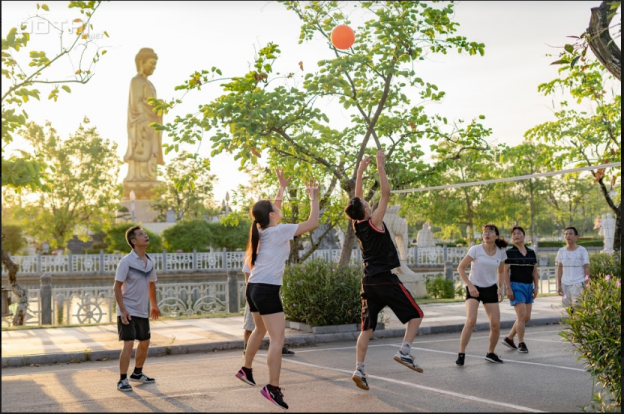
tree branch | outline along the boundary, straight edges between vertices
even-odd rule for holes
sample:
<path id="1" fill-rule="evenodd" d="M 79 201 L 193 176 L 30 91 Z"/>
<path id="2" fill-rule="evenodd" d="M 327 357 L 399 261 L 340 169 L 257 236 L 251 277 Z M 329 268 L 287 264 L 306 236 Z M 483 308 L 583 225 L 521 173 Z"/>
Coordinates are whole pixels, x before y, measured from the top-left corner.
<path id="1" fill-rule="evenodd" d="M 599 7 L 592 8 L 589 26 L 586 31 L 588 35 L 588 42 L 591 49 L 597 58 L 604 67 L 619 80 L 621 81 L 621 51 L 611 37 L 609 30 L 609 26 L 614 14 L 611 6 L 615 4 L 620 4 L 620 1 L 607 0 L 603 0 Z"/>

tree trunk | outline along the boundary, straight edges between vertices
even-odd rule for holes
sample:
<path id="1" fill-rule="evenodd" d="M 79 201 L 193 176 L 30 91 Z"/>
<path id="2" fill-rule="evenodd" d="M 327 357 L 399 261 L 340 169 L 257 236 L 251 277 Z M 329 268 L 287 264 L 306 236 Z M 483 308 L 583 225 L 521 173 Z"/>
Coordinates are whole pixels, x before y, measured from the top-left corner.
<path id="1" fill-rule="evenodd" d="M 616 11 L 611 9 L 611 5 L 620 4 L 620 1 L 604 0 L 599 7 L 591 9 L 591 16 L 588 29 L 586 31 L 589 36 L 588 42 L 591 49 L 594 54 L 604 67 L 619 80 L 621 81 L 621 51 L 610 36 L 609 29 L 609 25 Z"/>
<path id="2" fill-rule="evenodd" d="M 348 266 L 353 248 L 355 240 L 355 235 L 350 220 L 345 233 L 344 241 L 340 256 L 339 263 L 339 267 Z"/>
<path id="3" fill-rule="evenodd" d="M 28 298 L 27 291 L 19 286 L 16 281 L 16 278 L 18 267 L 11 259 L 9 255 L 2 249 L 1 251 L 2 263 L 6 267 L 9 274 L 9 282 L 11 285 L 11 290 L 18 298 L 18 307 L 13 319 L 13 326 L 23 326 L 28 306 Z M 3 234 L 1 238 L 5 238 Z"/>
<path id="4" fill-rule="evenodd" d="M 355 235 L 352 226 L 351 221 L 347 220 L 348 223 L 340 256 L 338 264 L 340 268 L 341 267 L 348 266 L 354 244 L 355 239 Z M 349 199 L 353 198 L 355 194 L 355 178 L 341 184 L 342 189 L 348 194 Z"/>
<path id="5" fill-rule="evenodd" d="M 614 244 L 613 249 L 614 247 L 615 255 L 616 253 L 620 259 L 621 257 L 621 201 L 616 211 L 616 219 L 614 237 Z"/>

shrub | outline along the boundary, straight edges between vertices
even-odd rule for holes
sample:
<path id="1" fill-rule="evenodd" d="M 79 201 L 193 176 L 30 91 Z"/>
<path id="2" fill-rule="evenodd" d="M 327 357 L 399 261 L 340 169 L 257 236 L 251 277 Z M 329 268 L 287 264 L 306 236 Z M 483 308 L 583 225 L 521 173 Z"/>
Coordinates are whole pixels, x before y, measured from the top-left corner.
<path id="1" fill-rule="evenodd" d="M 337 325 L 359 323 L 361 319 L 361 306 L 360 291 L 361 269 L 357 266 L 347 266 L 340 268 L 333 262 L 327 262 L 321 259 L 307 260 L 303 264 L 287 266 L 284 275 L 284 282 L 281 291 L 286 319 L 295 322 L 299 322 L 314 326 Z"/>
<path id="2" fill-rule="evenodd" d="M 210 244 L 212 244 L 214 238 L 211 224 L 204 220 L 196 219 L 197 220 L 179 221 L 173 226 L 164 230 L 163 235 L 165 248 L 169 251 L 181 250 L 185 252 L 191 252 L 194 248 L 198 251 L 205 251 Z"/>
<path id="3" fill-rule="evenodd" d="M 20 226 L 12 225 L 4 225 L 0 228 L 3 236 L 2 243 L 2 249 L 8 252 L 13 255 L 20 251 L 24 247 L 26 246 L 26 240 L 23 235 L 22 229 Z"/>
<path id="4" fill-rule="evenodd" d="M 582 292 L 582 300 L 580 304 L 566 309 L 567 315 L 564 319 L 566 326 L 560 335 L 575 346 L 575 352 L 580 353 L 579 360 L 584 358 L 587 371 L 603 386 L 611 401 L 604 402 L 601 391 L 594 395 L 594 400 L 599 404 L 601 411 L 608 411 L 613 404 L 621 408 L 621 279 L 598 273 L 589 283 L 590 287 Z"/>
<path id="5" fill-rule="evenodd" d="M 454 283 L 452 280 L 448 280 L 441 274 L 434 277 L 427 278 L 426 283 L 426 287 L 428 295 L 433 298 L 454 298 L 456 293 L 455 290 Z"/>
<path id="6" fill-rule="evenodd" d="M 590 276 L 594 279 L 603 279 L 606 275 L 610 275 L 620 277 L 621 271 L 621 258 L 615 254 L 611 255 L 603 253 L 590 254 Z"/>
<path id="7" fill-rule="evenodd" d="M 113 253 L 116 251 L 127 252 L 131 250 L 125 238 L 125 234 L 128 228 L 129 228 L 135 225 L 131 223 L 124 223 L 113 226 L 106 234 L 104 241 L 106 245 L 106 253 Z M 145 230 L 150 239 L 150 244 L 147 250 L 148 253 L 162 253 L 163 247 L 162 238 L 158 235 L 147 229 Z"/>

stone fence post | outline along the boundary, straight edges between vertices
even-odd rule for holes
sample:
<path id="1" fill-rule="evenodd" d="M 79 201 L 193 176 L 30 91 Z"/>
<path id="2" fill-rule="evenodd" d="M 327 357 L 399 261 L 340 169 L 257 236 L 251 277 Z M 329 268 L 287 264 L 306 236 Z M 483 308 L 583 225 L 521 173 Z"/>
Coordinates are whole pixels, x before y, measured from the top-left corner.
<path id="1" fill-rule="evenodd" d="M 454 281 L 454 277 L 453 273 L 454 269 L 453 263 L 448 261 L 445 261 L 444 265 L 444 269 L 445 279 L 447 280 Z"/>
<path id="2" fill-rule="evenodd" d="M 237 279 L 237 275 L 238 271 L 233 269 L 227 270 L 227 280 L 229 307 L 228 311 L 231 313 L 237 313 L 240 311 L 239 296 Z"/>
<path id="3" fill-rule="evenodd" d="M 41 315 L 41 325 L 52 325 L 52 297 L 51 276 L 45 274 L 40 277 L 40 293 Z"/>

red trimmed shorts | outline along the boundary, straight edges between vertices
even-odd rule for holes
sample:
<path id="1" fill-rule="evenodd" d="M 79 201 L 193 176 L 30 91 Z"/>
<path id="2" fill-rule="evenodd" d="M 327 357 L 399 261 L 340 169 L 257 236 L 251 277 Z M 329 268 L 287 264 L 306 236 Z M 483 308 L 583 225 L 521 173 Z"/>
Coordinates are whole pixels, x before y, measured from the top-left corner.
<path id="1" fill-rule="evenodd" d="M 377 324 L 378 314 L 384 307 L 388 306 L 402 323 L 404 324 L 415 318 L 424 318 L 423 312 L 416 302 L 411 294 L 405 287 L 397 276 L 389 271 L 371 276 L 364 276 L 361 280 L 361 289 L 360 294 L 362 302 L 361 330 L 375 329 Z"/>

